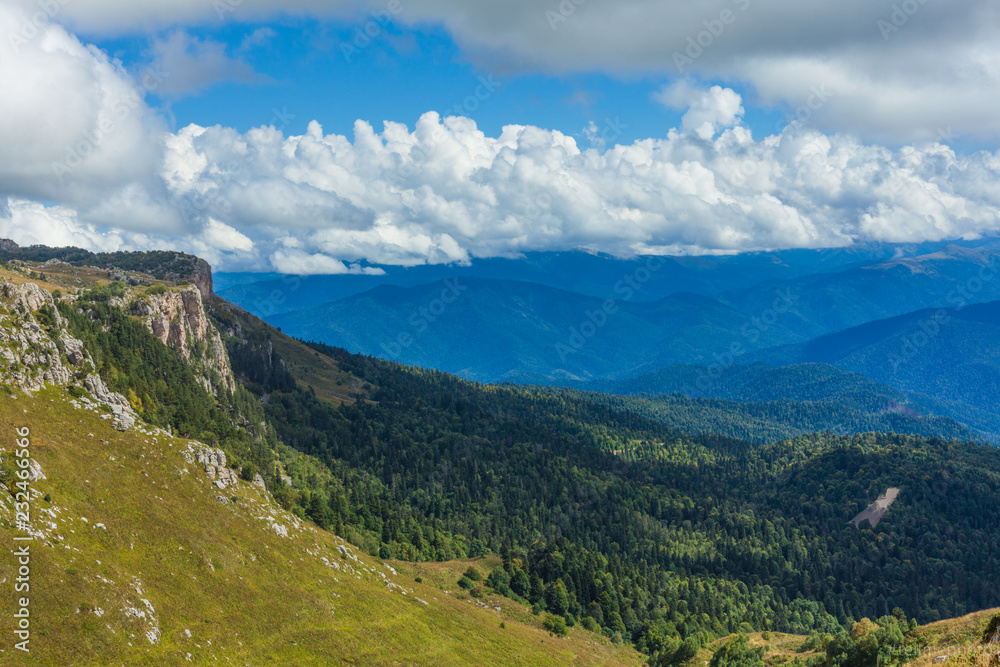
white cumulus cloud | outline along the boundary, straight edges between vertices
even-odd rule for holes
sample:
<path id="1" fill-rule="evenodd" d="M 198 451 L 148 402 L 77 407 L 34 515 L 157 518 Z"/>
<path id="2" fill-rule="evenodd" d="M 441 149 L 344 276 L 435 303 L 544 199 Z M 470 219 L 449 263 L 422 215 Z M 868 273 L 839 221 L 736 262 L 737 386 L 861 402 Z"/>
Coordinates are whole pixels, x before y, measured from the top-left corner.
<path id="1" fill-rule="evenodd" d="M 685 110 L 680 129 L 625 145 L 587 149 L 562 132 L 528 125 L 508 125 L 496 137 L 485 134 L 472 119 L 427 112 L 414 124 L 356 122 L 351 137 L 327 132 L 315 121 L 299 136 L 268 126 L 241 132 L 231 128 L 189 126 L 170 133 L 145 104 L 142 94 L 159 84 L 155 70 L 133 78 L 106 54 L 51 23 L 23 42 L 0 44 L 0 202 L 9 198 L 9 215 L 0 214 L 0 232 L 22 243 L 70 244 L 99 249 L 170 247 L 200 254 L 219 267 L 311 273 L 371 272 L 369 265 L 466 262 L 473 258 L 585 247 L 621 254 L 731 252 L 777 248 L 839 246 L 855 240 L 922 241 L 997 233 L 1000 223 L 1000 153 L 983 151 L 965 156 L 934 140 L 891 148 L 847 133 L 823 132 L 794 123 L 775 135 L 754 139 L 742 122 L 743 100 L 733 89 L 684 82 L 662 89 L 657 99 Z M 0 5 L 0 32 L 21 30 L 26 16 Z M 579 20 L 585 25 L 604 9 L 584 3 L 559 31 Z M 780 70 L 806 84 L 813 64 L 803 61 L 802 70 Z M 72 167 L 68 155 L 88 141 L 93 145 Z M 835 28 L 840 16 L 833 7 L 823 10 Z M 826 96 L 825 105 L 840 104 L 838 94 Z M 464 20 L 478 22 L 479 6 Z M 772 5 L 761 0 L 759 8 L 766 15 Z M 736 22 L 725 32 L 737 39 Z M 495 16 L 500 33 L 507 18 Z M 175 11 L 153 1 L 156 11 Z"/>
<path id="2" fill-rule="evenodd" d="M 681 80 L 660 90 L 654 98 L 666 106 L 677 109 L 686 110 L 682 118 L 682 128 L 695 134 L 705 140 L 711 139 L 719 129 L 733 126 L 744 113 L 741 96 L 733 90 L 716 85 L 707 90 L 696 87 L 685 80 Z"/>

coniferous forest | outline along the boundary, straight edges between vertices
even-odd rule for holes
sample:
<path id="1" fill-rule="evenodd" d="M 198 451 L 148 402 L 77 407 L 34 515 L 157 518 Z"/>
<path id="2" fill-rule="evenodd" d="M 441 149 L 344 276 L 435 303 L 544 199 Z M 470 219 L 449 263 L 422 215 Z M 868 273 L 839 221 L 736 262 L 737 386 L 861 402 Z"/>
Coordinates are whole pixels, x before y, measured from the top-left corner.
<path id="1" fill-rule="evenodd" d="M 878 618 L 900 607 L 923 623 L 993 605 L 1000 587 L 1000 540 L 991 528 L 1000 522 L 1000 510 L 987 499 L 1000 485 L 1000 453 L 991 447 L 952 440 L 888 434 L 815 434 L 763 444 L 713 435 L 689 436 L 648 417 L 559 392 L 470 383 L 447 374 L 411 368 L 314 343 L 310 346 L 365 383 L 371 393 L 353 404 L 336 407 L 299 384 L 267 341 L 275 330 L 263 328 L 230 339 L 231 357 L 250 392 L 267 397 L 264 414 L 282 442 L 323 462 L 286 500 L 320 524 L 347 536 L 372 554 L 410 560 L 441 560 L 492 553 L 503 555 L 503 567 L 489 574 L 489 587 L 574 623 L 595 624 L 651 653 L 677 650 L 675 643 L 749 629 L 835 632 L 866 616 Z M 875 528 L 847 523 L 891 485 L 903 489 L 896 508 Z"/>

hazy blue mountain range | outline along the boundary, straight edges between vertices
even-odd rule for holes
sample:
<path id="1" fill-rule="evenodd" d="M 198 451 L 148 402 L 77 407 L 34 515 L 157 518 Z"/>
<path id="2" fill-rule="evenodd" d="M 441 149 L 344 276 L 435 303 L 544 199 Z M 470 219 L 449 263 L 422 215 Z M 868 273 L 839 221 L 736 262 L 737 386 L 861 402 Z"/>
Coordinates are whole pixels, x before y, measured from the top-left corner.
<path id="1" fill-rule="evenodd" d="M 780 347 L 761 353 L 760 358 L 774 364 L 789 364 L 809 361 L 832 364 L 922 397 L 920 401 L 940 414 L 953 416 L 981 429 L 997 430 L 996 415 L 1000 401 L 1000 301 L 946 309 L 928 309 L 847 329 L 803 343 Z"/>
<path id="2" fill-rule="evenodd" d="M 621 274 L 623 260 L 579 255 L 558 257 L 558 262 L 609 262 L 618 279 L 607 286 L 620 297 L 614 300 L 534 282 L 457 276 L 457 283 L 444 280 L 413 286 L 387 284 L 318 306 L 271 315 L 268 319 L 293 335 L 403 362 L 442 369 L 482 381 L 509 380 L 540 382 L 634 376 L 679 363 L 713 364 L 748 363 L 766 348 L 798 343 L 867 323 L 923 309 L 1000 299 L 1000 280 L 981 280 L 979 273 L 992 272 L 999 256 L 990 248 L 971 249 L 951 244 L 937 251 L 918 256 L 850 265 L 842 270 L 768 281 L 711 295 L 679 291 L 655 300 L 642 300 L 655 285 L 657 271 L 642 272 L 632 259 L 633 273 Z"/>
<path id="3" fill-rule="evenodd" d="M 270 321 L 291 335 L 413 365 L 437 368 L 482 381 L 548 379 L 581 379 L 627 373 L 651 365 L 662 366 L 710 354 L 715 349 L 727 349 L 743 329 L 758 331 L 755 349 L 805 340 L 777 325 L 756 329 L 750 317 L 710 297 L 686 293 L 651 302 L 611 301 L 532 283 L 486 279 L 457 278 L 415 287 L 381 286 L 367 292 L 315 308 L 273 316 Z"/>
<path id="4" fill-rule="evenodd" d="M 1000 258 L 994 241 L 914 246 L 876 246 L 848 251 L 796 251 L 724 257 L 623 259 L 585 253 L 536 253 L 520 259 L 476 261 L 466 267 L 388 268 L 384 275 L 294 277 L 271 275 L 254 282 L 249 275 L 225 274 L 216 282 L 222 295 L 258 313 L 290 335 L 412 365 L 441 369 L 477 381 L 569 386 L 612 394 L 672 394 L 745 402 L 819 402 L 853 412 L 836 423 L 884 424 L 883 415 L 921 419 L 941 415 L 958 421 L 993 439 L 1000 431 L 997 307 L 990 302 L 1000 300 Z M 802 424 L 821 425 L 810 415 Z"/>
<path id="5" fill-rule="evenodd" d="M 404 267 L 381 266 L 382 275 L 339 275 L 287 276 L 271 273 L 215 273 L 216 292 L 261 317 L 313 307 L 367 291 L 380 285 L 415 286 L 459 276 L 531 282 L 602 298 L 622 299 L 627 292 L 623 286 L 629 277 L 648 268 L 648 258 L 623 259 L 604 254 L 581 252 L 528 253 L 516 259 L 476 259 L 467 266 L 449 265 Z M 796 250 L 709 257 L 664 257 L 659 260 L 640 290 L 634 290 L 630 298 L 637 301 L 653 301 L 678 292 L 690 292 L 710 295 L 755 285 L 766 281 L 783 280 L 840 270 L 848 266 L 922 254 L 935 251 L 941 244 L 874 244 L 838 249 L 814 250 Z"/>

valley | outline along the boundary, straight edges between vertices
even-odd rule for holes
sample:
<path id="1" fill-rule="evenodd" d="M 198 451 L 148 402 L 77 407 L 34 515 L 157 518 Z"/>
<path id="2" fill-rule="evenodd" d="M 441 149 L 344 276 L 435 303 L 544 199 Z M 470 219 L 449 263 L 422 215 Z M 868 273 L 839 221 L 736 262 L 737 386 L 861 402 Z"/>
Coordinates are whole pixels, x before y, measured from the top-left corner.
<path id="1" fill-rule="evenodd" d="M 905 609 L 907 630 L 994 607 L 1000 548 L 991 529 L 1000 519 L 989 499 L 1000 485 L 1000 455 L 982 432 L 933 410 L 936 402 L 837 365 L 836 345 L 821 362 L 792 347 L 774 347 L 794 363 L 728 366 L 705 383 L 706 367 L 680 364 L 637 378 L 568 383 L 578 388 L 485 383 L 301 340 L 179 277 L 129 271 L 122 282 L 101 268 L 52 262 L 7 264 L 4 321 L 8 367 L 2 404 L 11 431 L 22 416 L 37 434 L 32 456 L 40 471 L 32 498 L 37 574 L 53 582 L 36 600 L 52 615 L 33 626 L 66 661 L 84 662 L 99 654 L 122 663 L 145 663 L 256 661 L 268 653 L 303 664 L 323 664 L 325 654 L 372 664 L 470 664 L 486 645 L 498 664 L 694 664 L 709 652 L 758 650 L 767 664 L 821 660 L 825 644 L 796 653 L 811 635 L 838 637 L 859 623 Z M 872 523 L 849 522 L 890 488 L 899 492 Z M 988 324 L 987 306 L 969 306 L 960 316 Z M 15 478 L 10 449 L 0 456 L 9 489 Z M 2 523 L 11 540 L 18 528 L 10 515 Z"/>

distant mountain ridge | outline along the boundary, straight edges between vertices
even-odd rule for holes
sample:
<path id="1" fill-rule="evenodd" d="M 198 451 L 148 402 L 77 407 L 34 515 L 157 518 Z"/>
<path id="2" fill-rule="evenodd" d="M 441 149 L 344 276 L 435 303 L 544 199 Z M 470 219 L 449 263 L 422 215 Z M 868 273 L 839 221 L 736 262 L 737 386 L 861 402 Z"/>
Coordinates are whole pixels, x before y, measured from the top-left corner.
<path id="1" fill-rule="evenodd" d="M 606 286 L 617 298 L 589 295 L 522 280 L 458 277 L 465 290 L 453 305 L 437 303 L 445 281 L 413 286 L 380 285 L 372 290 L 310 308 L 272 315 L 267 319 L 295 335 L 381 357 L 444 370 L 477 380 L 547 383 L 634 376 L 681 363 L 708 365 L 752 362 L 765 348 L 806 342 L 817 337 L 929 307 L 944 307 L 958 303 L 1000 299 L 1000 281 L 981 279 L 995 271 L 1000 255 L 989 245 L 977 248 L 947 245 L 927 254 L 852 265 L 834 271 L 778 280 L 762 280 L 750 274 L 747 286 L 715 294 L 675 291 L 662 298 L 649 300 L 656 272 L 636 269 Z M 441 312 L 422 315 L 420 310 L 433 307 Z"/>
<path id="2" fill-rule="evenodd" d="M 381 266 L 382 275 L 326 275 L 304 276 L 228 273 L 217 274 L 220 295 L 261 317 L 314 307 L 361 293 L 383 284 L 412 287 L 454 277 L 483 278 L 531 282 L 598 298 L 623 298 L 615 287 L 638 271 L 648 268 L 649 257 L 621 258 L 600 253 L 578 252 L 529 252 L 518 258 L 475 259 L 468 265 L 435 265 L 408 267 Z M 874 244 L 822 250 L 791 250 L 723 256 L 657 257 L 655 266 L 642 288 L 633 293 L 629 300 L 654 301 L 679 292 L 690 292 L 709 295 L 752 286 L 761 282 L 791 279 L 817 273 L 835 272 L 847 267 L 935 251 L 941 244 Z"/>
<path id="3" fill-rule="evenodd" d="M 177 282 L 188 281 L 198 288 L 203 299 L 209 299 L 214 295 L 212 270 L 208 262 L 196 256 L 174 251 L 125 251 L 96 253 L 77 247 L 53 247 L 38 245 L 22 247 L 11 239 L 0 239 L 0 261 L 63 262 L 78 267 L 89 266 L 107 269 L 117 269 L 144 273 L 156 279 Z"/>
<path id="4" fill-rule="evenodd" d="M 772 364 L 792 364 L 808 362 L 823 362 L 869 377 L 876 381 L 908 392 L 937 413 L 954 417 L 977 428 L 997 432 L 1000 422 L 997 417 L 1000 396 L 1000 301 L 951 308 L 927 309 L 837 332 L 807 342 L 774 348 L 758 353 L 757 358 Z"/>
<path id="5" fill-rule="evenodd" d="M 413 287 L 379 286 L 373 290 L 316 308 L 273 316 L 268 321 L 294 336 L 409 364 L 440 369 L 481 381 L 527 381 L 533 378 L 572 380 L 626 374 L 649 365 L 661 366 L 711 353 L 712 349 L 725 349 L 741 330 L 758 331 L 755 349 L 805 340 L 780 326 L 757 326 L 748 316 L 711 297 L 697 294 L 675 294 L 655 302 L 611 301 L 526 282 L 473 278 L 463 278 Z"/>

